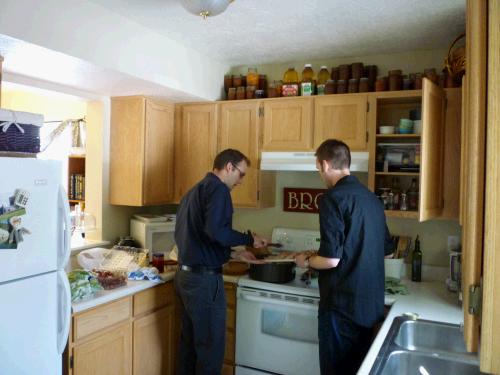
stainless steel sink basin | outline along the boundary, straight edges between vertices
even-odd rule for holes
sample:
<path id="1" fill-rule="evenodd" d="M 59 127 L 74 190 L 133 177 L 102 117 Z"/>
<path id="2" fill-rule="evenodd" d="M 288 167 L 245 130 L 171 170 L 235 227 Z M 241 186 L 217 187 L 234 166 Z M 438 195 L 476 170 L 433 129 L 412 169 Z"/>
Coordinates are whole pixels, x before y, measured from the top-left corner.
<path id="1" fill-rule="evenodd" d="M 458 374 L 462 375 L 477 374 L 481 374 L 477 364 L 468 362 L 461 362 L 456 359 L 452 360 L 418 352 L 402 351 L 395 351 L 390 353 L 388 358 L 381 370 L 380 374 L 388 375 L 391 374 L 415 374 L 428 375 L 441 374 Z"/>
<path id="2" fill-rule="evenodd" d="M 413 320 L 408 320 L 401 323 L 397 334 L 394 341 L 397 345 L 408 350 L 436 351 L 470 355 L 466 350 L 462 332 L 458 326 L 450 324 L 438 322 Z"/>
<path id="3" fill-rule="evenodd" d="M 370 373 L 371 374 L 418 374 L 422 375 L 447 374 L 482 374 L 479 370 L 479 361 L 476 354 L 466 352 L 463 338 L 460 326 L 446 323 L 423 320 L 414 320 L 405 316 L 395 317 Z"/>

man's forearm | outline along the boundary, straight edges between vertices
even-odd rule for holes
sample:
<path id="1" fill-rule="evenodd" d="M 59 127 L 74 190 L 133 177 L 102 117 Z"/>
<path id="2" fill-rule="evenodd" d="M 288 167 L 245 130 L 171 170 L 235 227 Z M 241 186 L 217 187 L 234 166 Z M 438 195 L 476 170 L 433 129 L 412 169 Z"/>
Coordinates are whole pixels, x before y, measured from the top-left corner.
<path id="1" fill-rule="evenodd" d="M 309 258 L 309 267 L 312 268 L 320 270 L 325 269 L 336 268 L 339 262 L 341 260 L 337 258 L 328 258 L 317 255 L 314 255 Z"/>

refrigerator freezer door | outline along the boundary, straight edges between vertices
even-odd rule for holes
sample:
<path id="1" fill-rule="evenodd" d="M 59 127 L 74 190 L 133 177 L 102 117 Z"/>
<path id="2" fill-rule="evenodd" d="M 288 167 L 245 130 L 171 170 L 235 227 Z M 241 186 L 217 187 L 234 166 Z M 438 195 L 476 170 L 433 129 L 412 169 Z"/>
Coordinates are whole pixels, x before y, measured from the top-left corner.
<path id="1" fill-rule="evenodd" d="M 60 210 L 58 206 L 59 187 L 61 182 L 61 164 L 55 161 L 21 158 L 0 158 L 0 170 L 3 176 L 0 180 L 0 262 L 2 269 L 0 276 L 0 283 L 44 273 L 54 271 L 58 268 L 58 246 L 61 242 Z"/>
<path id="2" fill-rule="evenodd" d="M 58 351 L 57 333 L 58 329 L 58 284 L 56 271 L 45 274 L 6 283 L 0 283 L 0 299 L 1 303 L 0 314 L 0 374 L 15 374 L 20 375 L 43 374 L 62 374 L 62 359 Z"/>

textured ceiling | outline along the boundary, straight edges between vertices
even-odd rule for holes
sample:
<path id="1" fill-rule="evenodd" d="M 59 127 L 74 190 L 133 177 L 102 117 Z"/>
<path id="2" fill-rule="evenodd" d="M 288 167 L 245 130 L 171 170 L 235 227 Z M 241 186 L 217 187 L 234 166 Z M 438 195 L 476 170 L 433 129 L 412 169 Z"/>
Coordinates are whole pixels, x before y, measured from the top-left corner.
<path id="1" fill-rule="evenodd" d="M 178 0 L 89 0 L 173 39 L 219 61 L 232 65 L 261 64 L 305 60 L 372 55 L 426 49 L 446 48 L 455 37 L 465 30 L 465 0 L 359 0 L 355 1 L 335 0 L 235 0 L 223 14 L 206 20 L 188 13 L 180 5 Z"/>

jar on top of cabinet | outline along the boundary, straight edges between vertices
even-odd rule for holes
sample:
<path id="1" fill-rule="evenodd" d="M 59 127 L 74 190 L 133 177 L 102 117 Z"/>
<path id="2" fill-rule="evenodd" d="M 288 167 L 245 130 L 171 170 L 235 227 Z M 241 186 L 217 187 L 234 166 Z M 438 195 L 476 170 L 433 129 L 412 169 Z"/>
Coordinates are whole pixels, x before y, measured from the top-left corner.
<path id="1" fill-rule="evenodd" d="M 258 87 L 259 83 L 259 76 L 256 68 L 248 68 L 248 70 L 246 78 L 246 82 L 247 86 L 253 86 Z"/>

